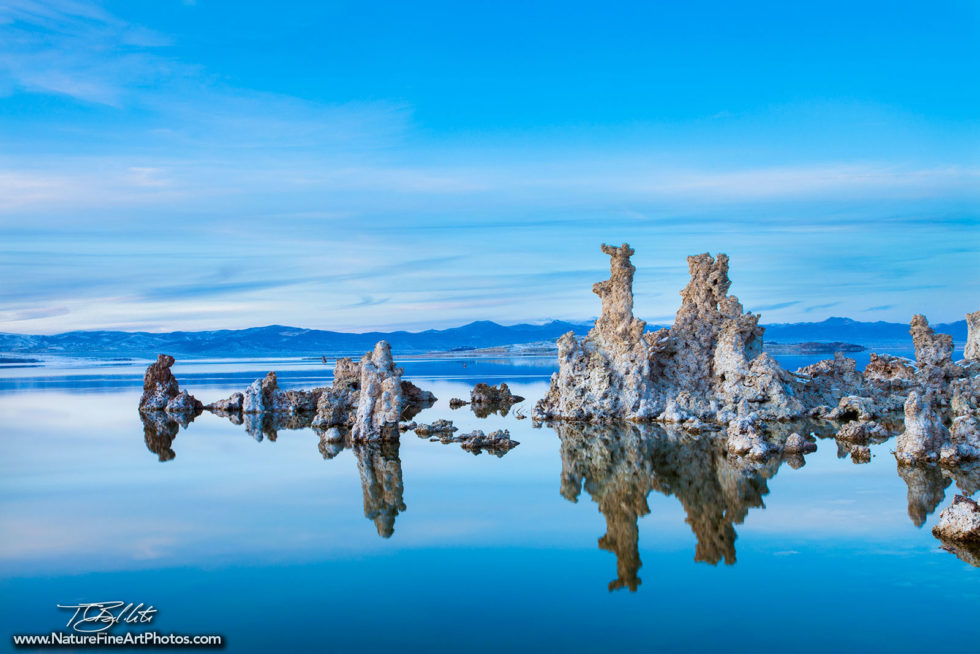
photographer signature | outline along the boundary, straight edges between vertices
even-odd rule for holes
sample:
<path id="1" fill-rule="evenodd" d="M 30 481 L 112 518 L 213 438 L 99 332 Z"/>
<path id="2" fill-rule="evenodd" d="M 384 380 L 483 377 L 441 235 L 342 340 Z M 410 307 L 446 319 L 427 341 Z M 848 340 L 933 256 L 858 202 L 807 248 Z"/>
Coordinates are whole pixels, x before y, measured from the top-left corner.
<path id="1" fill-rule="evenodd" d="M 146 624 L 152 622 L 157 610 L 153 606 L 145 607 L 143 603 L 136 604 L 119 601 L 108 601 L 106 602 L 92 602 L 73 605 L 57 605 L 58 608 L 74 610 L 74 614 L 68 622 L 66 626 L 80 633 L 95 633 L 107 630 L 118 624 Z"/>

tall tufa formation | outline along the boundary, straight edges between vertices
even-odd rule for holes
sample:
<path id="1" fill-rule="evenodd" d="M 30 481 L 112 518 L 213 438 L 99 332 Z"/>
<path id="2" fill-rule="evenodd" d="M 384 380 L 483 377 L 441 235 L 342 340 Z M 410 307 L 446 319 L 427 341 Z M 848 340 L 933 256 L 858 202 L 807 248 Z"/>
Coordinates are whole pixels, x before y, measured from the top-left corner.
<path id="1" fill-rule="evenodd" d="M 647 333 L 644 322 L 633 316 L 632 280 L 636 270 L 629 260 L 635 251 L 626 244 L 619 247 L 602 246 L 602 251 L 611 257 L 610 277 L 592 288 L 602 301 L 602 312 L 593 329 L 580 341 L 570 332 L 558 341 L 559 370 L 553 375 L 548 393 L 535 407 L 533 416 L 539 420 L 617 421 L 622 420 L 672 422 L 691 432 L 717 428 L 705 423 L 727 426 L 728 452 L 742 458 L 766 459 L 782 451 L 785 443 L 773 437 L 775 422 L 809 417 L 859 423 L 839 432 L 852 439 L 880 433 L 875 419 L 905 408 L 907 426 L 898 443 L 898 459 L 904 463 L 938 461 L 946 466 L 980 457 L 980 344 L 980 312 L 967 315 L 970 331 L 964 361 L 952 362 L 953 338 L 934 332 L 923 315 L 914 316 L 910 325 L 917 361 L 873 353 L 864 372 L 857 371 L 855 361 L 840 354 L 790 373 L 762 350 L 763 334 L 758 315 L 746 312 L 735 295 L 729 295 L 728 256 L 704 254 L 688 257 L 690 281 L 681 292 L 682 302 L 671 328 Z"/>
<path id="2" fill-rule="evenodd" d="M 682 303 L 672 328 L 644 333 L 645 323 L 633 316 L 632 282 L 635 269 L 629 259 L 635 251 L 625 243 L 620 247 L 602 246 L 602 251 L 611 257 L 610 279 L 596 284 L 592 290 L 602 298 L 602 313 L 591 332 L 579 343 L 571 332 L 559 340 L 559 371 L 553 375 L 549 392 L 534 408 L 537 419 L 606 420 L 656 420 L 683 422 L 703 419 L 728 422 L 738 414 L 738 404 L 746 399 L 763 418 L 793 418 L 805 412 L 792 387 L 795 379 L 766 354 L 761 354 L 763 329 L 758 326 L 758 316 L 744 311 L 736 296 L 729 296 L 728 257 L 703 254 L 687 258 L 692 279 L 681 293 Z"/>
<path id="3" fill-rule="evenodd" d="M 952 362 L 953 347 L 952 335 L 935 333 L 924 315 L 914 315 L 910 324 L 910 333 L 914 343 L 917 371 L 916 375 L 919 383 L 934 392 L 944 395 L 951 380 L 964 376 L 964 369 Z"/>
<path id="4" fill-rule="evenodd" d="M 559 371 L 553 375 L 549 392 L 535 407 L 534 416 L 540 419 L 600 420 L 610 418 L 653 420 L 664 408 L 664 399 L 656 387 L 650 368 L 663 333 L 644 333 L 645 323 L 635 318 L 632 312 L 633 299 L 632 284 L 635 267 L 629 262 L 634 250 L 624 243 L 621 247 L 602 246 L 602 250 L 611 257 L 610 279 L 594 284 L 593 291 L 602 299 L 602 313 L 594 327 L 580 343 L 571 331 L 558 340 Z"/>
<path id="5" fill-rule="evenodd" d="M 373 350 L 362 357 L 360 364 L 360 394 L 355 418 L 351 433 L 353 440 L 375 440 L 391 435 L 397 435 L 399 418 L 402 412 L 402 398 L 401 379 L 403 369 L 394 365 L 389 344 L 385 341 L 379 341 Z"/>
<path id="6" fill-rule="evenodd" d="M 591 335 L 605 344 L 613 346 L 636 344 L 641 340 L 646 324 L 633 316 L 633 296 L 632 287 L 635 269 L 629 258 L 636 252 L 625 243 L 620 247 L 601 245 L 602 252 L 611 257 L 610 279 L 593 284 L 593 292 L 601 298 L 602 312 Z"/>

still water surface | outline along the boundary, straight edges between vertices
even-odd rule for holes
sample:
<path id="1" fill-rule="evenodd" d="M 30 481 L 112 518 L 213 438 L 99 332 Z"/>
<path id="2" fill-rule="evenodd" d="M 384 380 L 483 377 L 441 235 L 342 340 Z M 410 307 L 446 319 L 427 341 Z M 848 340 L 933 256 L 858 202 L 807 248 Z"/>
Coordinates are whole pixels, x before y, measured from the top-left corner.
<path id="1" fill-rule="evenodd" d="M 308 427 L 255 438 L 245 428 L 205 412 L 169 443 L 148 443 L 136 408 L 141 389 L 140 364 L 0 369 L 0 619 L 5 633 L 43 633 L 63 627 L 69 616 L 54 605 L 113 599 L 153 604 L 159 611 L 153 627 L 162 632 L 225 634 L 229 651 L 553 651 L 679 650 L 694 651 L 918 651 L 939 647 L 974 652 L 980 640 L 980 571 L 941 549 L 929 530 L 958 487 L 940 474 L 916 479 L 914 493 L 897 471 L 892 441 L 872 446 L 872 461 L 857 465 L 828 437 L 800 468 L 779 462 L 753 467 L 735 465 L 711 442 L 689 441 L 655 427 L 535 427 L 511 413 L 479 419 L 467 408 L 449 410 L 449 398 L 466 397 L 475 382 L 506 382 L 527 401 L 516 407 L 526 414 L 546 389 L 553 358 L 402 360 L 407 376 L 440 399 L 415 420 L 452 419 L 461 431 L 507 429 L 521 445 L 500 458 L 404 434 L 399 446 L 331 450 Z M 178 362 L 174 370 L 183 387 L 207 403 L 226 396 L 274 368 L 283 388 L 328 385 L 331 367 L 313 361 L 240 361 Z"/>

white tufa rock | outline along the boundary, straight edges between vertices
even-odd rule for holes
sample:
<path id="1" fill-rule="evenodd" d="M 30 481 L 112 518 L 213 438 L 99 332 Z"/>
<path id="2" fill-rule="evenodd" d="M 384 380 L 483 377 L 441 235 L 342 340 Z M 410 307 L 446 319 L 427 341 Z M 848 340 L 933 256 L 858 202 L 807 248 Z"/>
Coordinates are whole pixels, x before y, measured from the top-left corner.
<path id="1" fill-rule="evenodd" d="M 980 545 L 980 504 L 964 496 L 956 495 L 952 504 L 941 512 L 939 522 L 933 529 L 933 534 L 941 539 L 955 542 Z"/>
<path id="2" fill-rule="evenodd" d="M 629 262 L 634 250 L 624 243 L 621 247 L 602 246 L 602 251 L 611 257 L 610 278 L 593 286 L 602 301 L 602 312 L 593 329 L 579 342 L 571 332 L 558 339 L 559 371 L 553 375 L 549 392 L 535 407 L 535 419 L 598 420 L 659 420 L 681 422 L 694 418 L 727 422 L 736 416 L 739 402 L 748 399 L 762 418 L 784 419 L 802 416 L 805 411 L 794 390 L 795 377 L 780 367 L 769 355 L 761 353 L 763 329 L 758 326 L 758 315 L 744 312 L 736 297 L 728 295 L 728 257 L 703 254 L 687 258 L 692 280 L 681 292 L 682 302 L 672 328 L 644 333 L 645 323 L 633 316 L 632 284 L 635 267 Z"/>
<path id="3" fill-rule="evenodd" d="M 919 391 L 912 391 L 905 403 L 905 431 L 898 437 L 896 456 L 900 462 L 908 464 L 938 460 L 941 449 L 950 444 L 950 435 L 935 407 L 935 397 L 931 394 L 920 395 Z"/>
<path id="4" fill-rule="evenodd" d="M 397 427 L 402 409 L 402 400 L 401 377 L 404 370 L 394 366 L 390 346 L 386 341 L 379 341 L 372 352 L 364 355 L 361 360 L 360 389 L 356 414 L 351 433 L 353 440 L 378 440 L 388 437 L 392 431 L 397 435 Z"/>
<path id="5" fill-rule="evenodd" d="M 729 454 L 757 461 L 761 461 L 779 453 L 781 448 L 765 438 L 763 432 L 765 425 L 761 422 L 757 413 L 747 411 L 744 401 L 742 402 L 739 415 L 728 424 L 727 437 L 727 446 Z"/>

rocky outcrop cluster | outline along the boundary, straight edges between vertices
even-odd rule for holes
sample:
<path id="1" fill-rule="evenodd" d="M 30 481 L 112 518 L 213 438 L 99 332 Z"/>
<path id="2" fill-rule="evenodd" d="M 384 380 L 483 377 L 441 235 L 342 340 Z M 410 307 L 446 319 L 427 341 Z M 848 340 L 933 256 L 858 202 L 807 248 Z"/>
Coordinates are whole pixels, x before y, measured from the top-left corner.
<path id="1" fill-rule="evenodd" d="M 602 246 L 603 252 L 611 256 L 611 279 L 596 284 L 593 290 L 602 298 L 602 313 L 592 331 L 579 342 L 571 332 L 559 340 L 559 371 L 553 377 L 548 394 L 536 405 L 534 415 L 537 419 L 670 421 L 675 422 L 693 418 L 727 424 L 739 415 L 738 406 L 743 400 L 751 404 L 754 412 L 764 419 L 787 419 L 802 416 L 805 408 L 794 391 L 798 377 L 782 369 L 771 356 L 762 352 L 762 334 L 757 315 L 745 312 L 736 297 L 729 294 L 728 257 L 704 254 L 687 258 L 692 281 L 681 291 L 682 303 L 671 328 L 646 333 L 644 322 L 633 317 L 632 283 L 635 267 L 629 262 L 634 250 L 624 243 L 621 247 Z"/>
<path id="2" fill-rule="evenodd" d="M 498 430 L 486 435 L 483 431 L 479 430 L 459 435 L 455 435 L 458 430 L 451 421 L 440 419 L 428 425 L 419 425 L 415 427 L 415 433 L 421 438 L 426 438 L 434 442 L 438 441 L 444 444 L 457 443 L 464 449 L 477 454 L 485 451 L 500 457 L 520 443 L 510 438 L 509 430 Z"/>
<path id="3" fill-rule="evenodd" d="M 644 322 L 633 316 L 633 250 L 626 243 L 619 247 L 601 246 L 611 258 L 610 279 L 596 284 L 592 290 L 602 299 L 602 312 L 593 329 L 580 341 L 571 332 L 558 340 L 559 371 L 553 374 L 548 394 L 536 404 L 533 415 L 536 420 L 608 421 L 655 421 L 680 424 L 692 432 L 727 425 L 729 453 L 759 460 L 780 452 L 786 444 L 773 439 L 769 424 L 812 417 L 844 423 L 839 439 L 861 449 L 882 435 L 882 428 L 875 420 L 904 408 L 908 424 L 897 455 L 904 462 L 942 460 L 950 464 L 975 457 L 976 411 L 963 409 L 954 437 L 945 425 L 954 396 L 975 397 L 980 389 L 980 367 L 977 319 L 973 313 L 966 360 L 954 363 L 952 337 L 935 333 L 923 316 L 914 316 L 910 330 L 916 350 L 916 361 L 874 353 L 864 372 L 857 370 L 855 361 L 838 353 L 833 357 L 790 373 L 762 350 L 763 334 L 758 315 L 744 311 L 736 296 L 729 295 L 728 257 L 705 254 L 687 257 L 691 280 L 681 292 L 682 302 L 671 328 L 648 332 Z"/>
<path id="4" fill-rule="evenodd" d="M 146 370 L 144 393 L 140 403 L 140 411 L 197 412 L 205 409 L 228 418 L 237 424 L 245 424 L 248 431 L 261 440 L 262 436 L 275 433 L 276 424 L 288 420 L 325 431 L 333 427 L 342 428 L 352 441 L 363 442 L 398 438 L 400 421 L 409 419 L 435 402 L 435 396 L 402 379 L 403 369 L 395 366 L 388 342 L 380 341 L 371 352 L 364 355 L 358 363 L 344 357 L 336 362 L 332 386 L 306 390 L 283 390 L 279 388 L 276 374 L 272 372 L 250 384 L 244 391 L 205 406 L 192 397 L 179 391 L 177 381 L 169 371 L 175 359 L 164 354 Z"/>

